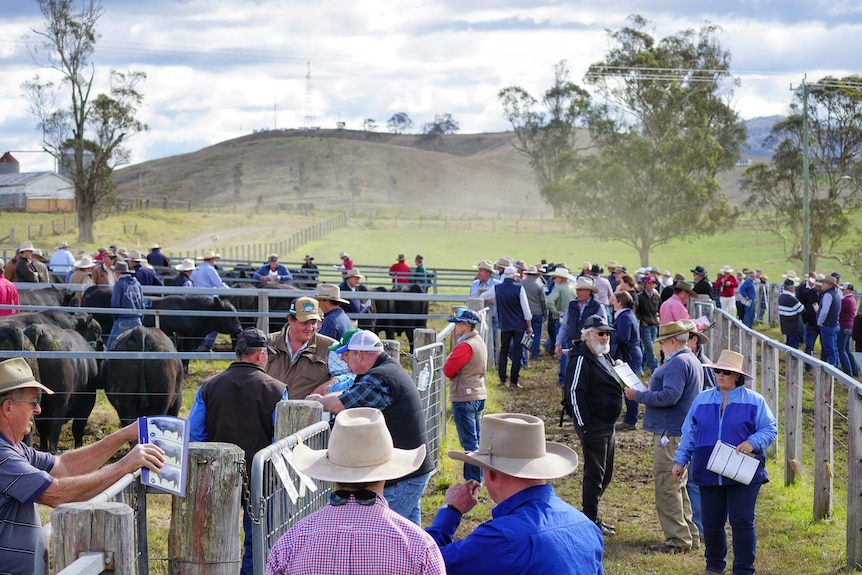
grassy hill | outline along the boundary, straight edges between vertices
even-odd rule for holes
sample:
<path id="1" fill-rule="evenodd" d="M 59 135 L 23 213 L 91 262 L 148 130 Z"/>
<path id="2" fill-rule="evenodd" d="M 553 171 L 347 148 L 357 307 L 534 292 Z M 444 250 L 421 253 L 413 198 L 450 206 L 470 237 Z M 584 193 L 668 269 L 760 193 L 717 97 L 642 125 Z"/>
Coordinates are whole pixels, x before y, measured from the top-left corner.
<path id="1" fill-rule="evenodd" d="M 302 204 L 318 207 L 349 206 L 354 200 L 358 206 L 432 210 L 449 214 L 470 214 L 480 217 L 552 217 L 552 210 L 540 199 L 529 163 L 512 145 L 513 132 L 477 134 L 447 135 L 434 142 L 425 142 L 419 136 L 345 130 L 279 130 L 258 133 L 223 142 L 189 154 L 145 162 L 117 170 L 113 181 L 119 198 L 144 198 L 189 201 L 196 207 L 216 205 L 292 209 Z M 719 176 L 722 188 L 733 204 L 741 202 L 738 183 L 744 168 L 736 168 Z M 237 167 L 241 172 L 239 195 L 234 184 Z"/>

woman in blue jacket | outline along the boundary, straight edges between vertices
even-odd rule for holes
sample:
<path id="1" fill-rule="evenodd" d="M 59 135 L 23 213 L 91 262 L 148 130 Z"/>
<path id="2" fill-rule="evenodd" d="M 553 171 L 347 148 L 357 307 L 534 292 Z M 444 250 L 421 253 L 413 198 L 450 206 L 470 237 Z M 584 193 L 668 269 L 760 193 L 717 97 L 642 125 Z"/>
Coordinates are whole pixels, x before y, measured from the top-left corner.
<path id="1" fill-rule="evenodd" d="M 730 350 L 723 350 L 718 361 L 709 366 L 717 373 L 717 387 L 700 394 L 694 401 L 683 424 L 682 437 L 674 458 L 673 475 L 678 482 L 686 479 L 686 466 L 691 462 L 688 480 L 700 486 L 707 573 L 723 573 L 726 566 L 727 545 L 725 523 L 730 520 L 734 556 L 733 575 L 754 573 L 756 542 L 754 515 L 756 500 L 762 484 L 769 481 L 765 466 L 765 449 L 775 441 L 777 434 L 776 420 L 762 396 L 743 385 L 753 379 L 742 370 L 743 356 Z M 707 462 L 718 440 L 736 447 L 737 452 L 755 457 L 761 462 L 748 486 L 707 470 Z"/>
<path id="2" fill-rule="evenodd" d="M 614 311 L 614 318 L 613 327 L 617 330 L 611 333 L 611 357 L 622 361 L 628 364 L 634 373 L 641 375 L 643 363 L 643 352 L 641 346 L 640 329 L 638 320 L 633 310 L 635 306 L 633 298 L 624 288 L 618 288 L 619 290 L 611 296 L 610 301 Z M 638 416 L 638 402 L 625 398 L 626 410 L 623 422 L 616 424 L 616 429 L 620 431 L 635 430 Z"/>

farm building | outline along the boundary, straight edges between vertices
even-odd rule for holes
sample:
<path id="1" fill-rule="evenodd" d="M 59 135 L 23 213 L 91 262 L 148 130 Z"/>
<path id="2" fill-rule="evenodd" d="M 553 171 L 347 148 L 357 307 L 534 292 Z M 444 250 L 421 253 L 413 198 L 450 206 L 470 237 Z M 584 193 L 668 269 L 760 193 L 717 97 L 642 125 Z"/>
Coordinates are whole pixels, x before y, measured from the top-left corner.
<path id="1" fill-rule="evenodd" d="M 18 168 L 18 163 L 8 152 L 0 158 L 0 204 L 0 210 L 10 211 L 43 212 L 75 212 L 75 194 L 72 182 L 68 179 L 53 172 L 45 171 L 41 172 L 19 173 Z"/>

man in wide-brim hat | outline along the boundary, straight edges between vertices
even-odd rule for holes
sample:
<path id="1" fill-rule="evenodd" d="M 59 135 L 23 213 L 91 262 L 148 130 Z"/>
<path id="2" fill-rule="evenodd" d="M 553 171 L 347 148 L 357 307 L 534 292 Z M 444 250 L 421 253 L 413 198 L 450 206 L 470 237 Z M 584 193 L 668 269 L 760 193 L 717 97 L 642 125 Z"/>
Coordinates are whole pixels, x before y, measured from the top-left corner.
<path id="1" fill-rule="evenodd" d="M 340 289 L 338 286 L 330 284 L 318 284 L 315 297 L 318 301 L 320 310 L 324 317 L 322 322 L 318 328 L 318 333 L 332 338 L 337 341 L 341 339 L 342 335 L 353 327 L 343 308 L 339 304 L 350 305 L 348 300 L 341 298 Z"/>
<path id="2" fill-rule="evenodd" d="M 651 550 L 663 553 L 679 553 L 689 551 L 699 536 L 697 527 L 692 519 L 690 501 L 686 487 L 687 477 L 683 476 L 679 481 L 673 475 L 673 457 L 682 435 L 682 426 L 691 404 L 703 388 L 703 367 L 687 344 L 691 334 L 689 326 L 680 320 L 660 325 L 657 340 L 666 360 L 652 373 L 648 391 L 639 391 L 634 388 L 626 388 L 625 393 L 626 398 L 645 404 L 643 430 L 653 433 L 654 486 L 656 509 L 665 538 L 663 542 L 650 546 Z"/>
<path id="3" fill-rule="evenodd" d="M 336 417 L 327 448 L 318 451 L 299 443 L 293 450 L 294 467 L 311 478 L 334 483 L 329 504 L 303 519 L 285 533 L 271 549 L 267 563 L 267 573 L 282 575 L 297 573 L 373 573 L 444 574 L 445 569 L 439 549 L 431 537 L 418 526 L 392 511 L 383 495 L 384 482 L 409 474 L 419 468 L 425 457 L 425 444 L 409 450 L 395 448 L 382 413 L 375 408 L 355 408 L 342 411 Z"/>
<path id="4" fill-rule="evenodd" d="M 490 520 L 480 525 L 463 540 L 455 541 L 454 536 L 463 515 L 475 506 L 481 485 L 473 480 L 456 484 L 447 490 L 442 507 L 427 531 L 440 546 L 448 575 L 471 575 L 475 573 L 553 573 L 560 570 L 560 565 L 575 566 L 578 573 L 602 573 L 603 540 L 598 528 L 582 513 L 557 497 L 548 480 L 563 477 L 574 472 L 578 464 L 577 454 L 566 445 L 546 441 L 543 421 L 536 416 L 514 413 L 486 414 L 483 418 L 478 450 L 471 452 L 448 452 L 451 458 L 484 468 L 484 484 L 490 497 L 497 505 Z"/>

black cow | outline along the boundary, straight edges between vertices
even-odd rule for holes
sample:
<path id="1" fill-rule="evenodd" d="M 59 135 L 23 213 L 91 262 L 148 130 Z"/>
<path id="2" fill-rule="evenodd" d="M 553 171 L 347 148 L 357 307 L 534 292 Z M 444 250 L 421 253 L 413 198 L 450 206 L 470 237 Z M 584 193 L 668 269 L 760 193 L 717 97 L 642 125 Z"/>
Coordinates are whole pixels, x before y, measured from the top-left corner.
<path id="1" fill-rule="evenodd" d="M 182 404 L 182 390 L 183 370 L 182 363 L 177 359 L 109 359 L 105 361 L 104 372 L 105 392 L 110 402 L 117 412 L 123 427 L 141 416 L 156 415 L 177 415 Z M 176 348 L 170 338 L 163 332 L 155 328 L 137 327 L 126 331 L 117 338 L 113 351 L 158 352 L 175 352 Z"/>
<path id="2" fill-rule="evenodd" d="M 407 338 L 412 353 L 414 346 L 414 329 L 423 329 L 427 327 L 427 319 L 423 317 L 414 317 L 402 319 L 386 318 L 380 318 L 375 321 L 374 332 L 384 332 L 386 339 L 395 339 L 398 335 L 403 333 Z M 375 313 L 386 314 L 424 316 L 428 314 L 428 302 L 415 300 L 394 300 L 374 299 Z M 408 284 L 394 287 L 391 291 L 398 293 L 411 293 L 422 294 L 425 290 L 418 284 Z M 375 291 L 386 292 L 385 288 L 379 287 Z"/>
<path id="3" fill-rule="evenodd" d="M 73 306 L 77 303 L 74 291 L 64 288 L 52 287 L 30 290 L 19 290 L 19 305 L 25 305 L 67 307 Z"/>
<path id="4" fill-rule="evenodd" d="M 105 285 L 95 285 L 87 288 L 82 298 L 81 307 L 98 308 L 111 308 L 111 303 L 112 287 Z M 102 333 L 105 337 L 105 341 L 110 333 L 113 323 L 113 319 L 110 313 L 95 313 L 91 316 L 100 324 Z"/>
<path id="5" fill-rule="evenodd" d="M 258 297 L 254 296 L 237 296 L 231 295 L 226 297 L 236 308 L 240 313 L 240 321 L 243 328 L 250 327 L 256 327 L 258 318 L 254 316 L 243 316 L 241 312 L 255 312 L 259 311 Z M 295 298 L 289 297 L 269 297 L 268 299 L 270 312 L 280 312 L 277 316 L 269 318 L 269 331 L 273 332 L 281 330 L 286 321 L 286 317 L 291 303 Z M 276 284 L 261 286 L 271 291 L 284 290 L 295 290 L 299 289 L 297 286 L 289 284 Z M 249 288 L 253 286 L 247 283 L 239 287 Z"/>
<path id="6" fill-rule="evenodd" d="M 79 333 L 84 339 L 92 344 L 94 348 L 99 349 L 98 345 L 101 341 L 101 326 L 90 314 L 82 313 L 72 313 L 57 309 L 59 310 L 45 310 L 38 312 L 29 312 L 14 314 L 0 318 L 0 323 L 18 325 L 23 331 L 28 325 L 47 323 L 65 329 L 70 329 Z"/>
<path id="7" fill-rule="evenodd" d="M 0 350 L 15 351 L 36 351 L 32 343 L 24 333 L 24 327 L 11 323 L 2 322 L 0 325 Z M 36 380 L 41 382 L 38 361 L 32 357 L 24 358 L 30 367 Z M 1 361 L 9 358 L 0 358 Z"/>
<path id="8" fill-rule="evenodd" d="M 42 396 L 42 413 L 34 420 L 40 436 L 40 449 L 56 453 L 62 426 L 68 419 L 73 419 L 72 430 L 75 447 L 80 447 L 83 443 L 83 435 L 87 421 L 95 403 L 96 390 L 101 384 L 99 362 L 94 358 L 38 358 L 40 382 L 52 390 L 55 394 Z M 91 346 L 76 330 L 64 329 L 49 323 L 36 323 L 27 327 L 24 332 L 36 351 L 61 351 L 84 352 L 93 351 Z"/>

